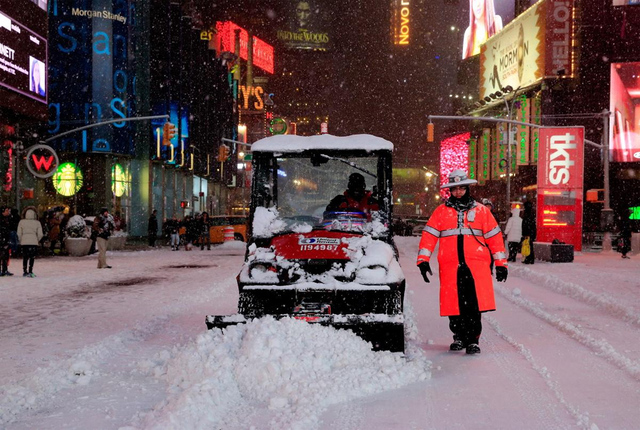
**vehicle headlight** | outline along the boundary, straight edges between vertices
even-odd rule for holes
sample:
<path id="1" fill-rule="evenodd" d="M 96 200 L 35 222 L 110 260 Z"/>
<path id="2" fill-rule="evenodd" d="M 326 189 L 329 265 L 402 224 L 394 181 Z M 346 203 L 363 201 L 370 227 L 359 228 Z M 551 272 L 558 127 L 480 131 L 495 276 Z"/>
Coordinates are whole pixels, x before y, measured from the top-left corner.
<path id="1" fill-rule="evenodd" d="M 249 267 L 249 275 L 254 281 L 263 282 L 278 282 L 278 276 L 277 269 L 272 263 L 266 262 L 254 262 Z"/>
<path id="2" fill-rule="evenodd" d="M 356 282 L 368 284 L 373 283 L 384 283 L 388 272 L 388 268 L 384 266 L 380 265 L 372 265 L 359 268 L 356 273 Z"/>

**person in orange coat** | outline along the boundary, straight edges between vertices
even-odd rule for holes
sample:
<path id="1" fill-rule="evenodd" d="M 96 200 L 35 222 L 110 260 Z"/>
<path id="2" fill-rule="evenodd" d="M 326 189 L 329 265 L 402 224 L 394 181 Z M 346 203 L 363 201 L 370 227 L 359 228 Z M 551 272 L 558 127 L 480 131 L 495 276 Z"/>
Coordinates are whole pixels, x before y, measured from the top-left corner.
<path id="1" fill-rule="evenodd" d="M 478 182 L 468 178 L 464 170 L 453 170 L 448 179 L 448 183 L 440 187 L 450 189 L 451 195 L 449 199 L 435 210 L 424 228 L 419 246 L 417 263 L 425 282 L 429 282 L 427 274 L 432 275 L 430 259 L 438 241 L 440 241 L 438 256 L 440 281 L 440 314 L 449 318 L 454 341 L 450 346 L 450 350 L 455 351 L 466 349 L 467 354 L 480 353 L 479 340 L 482 331 L 481 313 L 495 310 L 495 300 L 490 267 L 492 255 L 495 261 L 497 282 L 506 282 L 508 273 L 504 241 L 501 231 L 489 208 L 477 202 L 471 197 L 470 186 Z"/>

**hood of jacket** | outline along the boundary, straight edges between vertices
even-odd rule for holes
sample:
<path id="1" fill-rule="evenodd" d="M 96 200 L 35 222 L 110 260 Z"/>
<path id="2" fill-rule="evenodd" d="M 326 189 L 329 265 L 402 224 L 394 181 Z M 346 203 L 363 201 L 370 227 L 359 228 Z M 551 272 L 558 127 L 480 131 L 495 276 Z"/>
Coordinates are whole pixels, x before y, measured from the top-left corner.
<path id="1" fill-rule="evenodd" d="M 29 206 L 25 208 L 24 208 L 22 212 L 22 218 L 24 219 L 33 220 L 37 220 L 38 218 L 36 210 L 37 209 L 33 206 Z"/>

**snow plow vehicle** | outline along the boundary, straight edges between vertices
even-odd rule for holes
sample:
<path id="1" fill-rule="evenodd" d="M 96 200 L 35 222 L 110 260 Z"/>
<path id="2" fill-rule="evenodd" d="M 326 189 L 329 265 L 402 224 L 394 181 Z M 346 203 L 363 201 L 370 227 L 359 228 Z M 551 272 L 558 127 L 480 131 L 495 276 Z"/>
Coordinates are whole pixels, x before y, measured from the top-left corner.
<path id="1" fill-rule="evenodd" d="M 278 318 L 289 317 L 342 329 L 349 329 L 372 344 L 374 350 L 404 351 L 404 322 L 403 307 L 405 281 L 392 235 L 392 142 L 370 135 L 358 135 L 339 137 L 328 135 L 309 136 L 281 135 L 262 139 L 252 144 L 253 162 L 253 176 L 250 207 L 249 233 L 245 261 L 237 278 L 239 293 L 238 313 L 234 315 L 205 317 L 208 329 L 221 328 L 269 315 Z M 354 197 L 349 194 L 354 181 L 359 182 L 360 194 Z"/>

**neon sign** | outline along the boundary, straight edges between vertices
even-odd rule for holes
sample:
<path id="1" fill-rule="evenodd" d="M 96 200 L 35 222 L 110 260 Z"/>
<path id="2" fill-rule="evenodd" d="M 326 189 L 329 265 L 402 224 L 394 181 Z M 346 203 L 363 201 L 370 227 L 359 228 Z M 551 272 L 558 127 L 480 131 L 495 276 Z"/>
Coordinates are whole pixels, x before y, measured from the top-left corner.
<path id="1" fill-rule="evenodd" d="M 114 164 L 112 167 L 112 179 L 111 177 L 112 185 L 112 190 L 113 194 L 117 197 L 121 197 L 128 192 L 130 180 L 130 176 L 120 164 Z"/>
<path id="2" fill-rule="evenodd" d="M 248 60 L 248 48 L 249 34 L 245 29 L 230 21 L 216 22 L 216 29 L 218 33 L 221 51 L 235 52 L 235 31 L 239 29 L 240 49 L 240 59 Z M 253 64 L 266 72 L 274 74 L 274 47 L 254 36 L 252 36 L 252 44 Z"/>
<path id="3" fill-rule="evenodd" d="M 77 193 L 83 185 L 83 175 L 80 169 L 73 163 L 67 162 L 59 166 L 52 178 L 54 187 L 58 193 L 64 196 L 71 196 Z"/>
<path id="4" fill-rule="evenodd" d="M 410 0 L 396 0 L 394 3 L 394 8 L 392 20 L 393 29 L 392 29 L 394 45 L 399 45 L 408 46 L 410 41 L 409 39 L 410 35 Z"/>

